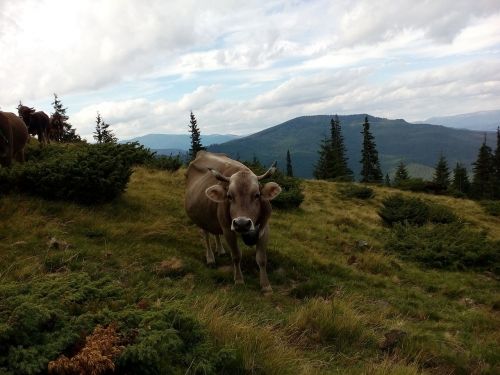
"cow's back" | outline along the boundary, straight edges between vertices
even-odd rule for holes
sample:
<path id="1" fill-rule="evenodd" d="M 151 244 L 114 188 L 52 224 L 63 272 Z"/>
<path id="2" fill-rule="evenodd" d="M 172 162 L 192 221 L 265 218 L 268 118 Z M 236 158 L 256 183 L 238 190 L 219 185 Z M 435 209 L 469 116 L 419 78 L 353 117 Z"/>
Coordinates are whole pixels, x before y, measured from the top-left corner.
<path id="1" fill-rule="evenodd" d="M 205 190 L 211 186 L 220 183 L 210 171 L 209 168 L 217 170 L 222 174 L 228 177 L 241 170 L 249 169 L 241 163 L 231 159 L 223 154 L 217 154 L 204 151 L 199 151 L 195 159 L 189 165 L 186 174 L 186 184 L 185 207 L 187 215 L 200 227 L 214 234 L 221 234 L 222 230 L 217 219 L 217 204 L 206 197 Z"/>

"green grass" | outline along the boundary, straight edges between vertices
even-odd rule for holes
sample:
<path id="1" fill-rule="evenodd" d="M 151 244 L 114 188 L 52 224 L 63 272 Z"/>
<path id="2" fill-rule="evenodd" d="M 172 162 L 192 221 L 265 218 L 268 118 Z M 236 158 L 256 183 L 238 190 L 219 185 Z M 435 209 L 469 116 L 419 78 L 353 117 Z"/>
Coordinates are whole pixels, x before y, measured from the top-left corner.
<path id="1" fill-rule="evenodd" d="M 255 250 L 243 246 L 242 267 L 246 285 L 233 286 L 229 257 L 217 258 L 218 268 L 212 269 L 205 266 L 202 236 L 183 213 L 184 169 L 173 173 L 136 167 L 124 196 L 110 203 L 95 207 L 87 207 L 17 195 L 3 196 L 0 202 L 0 373 L 39 373 L 61 354 L 69 355 L 98 324 L 116 323 L 120 334 L 128 338 L 126 354 L 116 360 L 117 365 L 150 358 L 162 367 L 163 356 L 152 349 L 173 348 L 184 357 L 172 357 L 172 366 L 180 373 L 212 372 L 267 374 L 464 374 L 477 373 L 492 374 L 500 372 L 500 284 L 493 274 L 478 272 L 453 272 L 427 268 L 383 251 L 392 229 L 385 227 L 377 213 L 383 200 L 397 190 L 374 186 L 375 197 L 369 200 L 345 199 L 339 189 L 341 184 L 318 181 L 304 181 L 305 199 L 300 209 L 273 212 L 268 253 L 270 280 L 275 293 L 267 297 L 260 293 L 258 268 L 255 262 Z M 500 240 L 500 218 L 489 215 L 478 203 L 468 200 L 401 192 L 404 196 L 417 197 L 450 207 L 471 230 L 485 230 L 489 240 Z M 389 351 L 380 349 L 384 334 L 393 328 L 406 332 L 405 338 Z M 47 244 L 52 236 L 71 245 L 64 249 L 49 249 Z M 179 326 L 163 321 L 173 310 L 186 323 Z M 16 344 L 10 359 L 18 368 L 8 367 L 1 354 Z M 196 339 L 197 346 L 192 351 L 182 345 Z"/>

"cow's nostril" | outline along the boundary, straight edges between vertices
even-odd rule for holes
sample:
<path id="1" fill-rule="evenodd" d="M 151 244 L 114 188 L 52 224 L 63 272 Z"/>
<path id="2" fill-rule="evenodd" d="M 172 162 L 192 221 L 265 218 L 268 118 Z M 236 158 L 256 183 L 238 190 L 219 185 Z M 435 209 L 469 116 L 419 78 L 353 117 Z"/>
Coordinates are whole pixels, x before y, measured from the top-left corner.
<path id="1" fill-rule="evenodd" d="M 233 219 L 233 224 L 234 230 L 238 231 L 239 232 L 244 232 L 250 230 L 252 226 L 252 220 L 248 218 L 240 217 L 239 218 Z"/>

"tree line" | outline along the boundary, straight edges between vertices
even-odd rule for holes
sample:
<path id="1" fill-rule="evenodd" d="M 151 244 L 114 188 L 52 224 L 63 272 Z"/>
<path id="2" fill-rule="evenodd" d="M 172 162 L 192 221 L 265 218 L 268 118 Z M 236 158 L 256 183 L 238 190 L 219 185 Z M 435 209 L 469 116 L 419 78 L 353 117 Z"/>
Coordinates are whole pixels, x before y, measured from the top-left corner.
<path id="1" fill-rule="evenodd" d="M 339 118 L 336 114 L 331 120 L 330 125 L 330 136 L 323 139 L 318 152 L 319 156 L 318 161 L 314 168 L 313 174 L 315 178 L 339 181 L 354 181 L 354 176 L 352 171 L 348 166 L 346 152 Z M 379 161 L 375 140 L 370 131 L 370 126 L 367 115 L 365 117 L 362 133 L 363 137 L 363 144 L 360 163 L 362 164 L 361 175 L 361 182 L 368 183 L 382 183 L 383 177 Z"/>
<path id="2" fill-rule="evenodd" d="M 392 184 L 388 173 L 383 177 L 378 157 L 375 140 L 370 131 L 370 124 L 366 115 L 362 132 L 363 140 L 360 163 L 362 164 L 360 183 L 384 183 L 389 186 L 439 193 L 445 193 L 462 196 L 466 196 L 477 199 L 500 199 L 500 127 L 497 128 L 497 143 L 495 152 L 486 144 L 486 135 L 478 153 L 477 159 L 473 164 L 473 171 L 472 180 L 470 180 L 465 166 L 458 162 L 451 173 L 445 156 L 441 154 L 436 165 L 432 181 L 427 181 L 410 177 L 404 161 L 400 161 L 395 173 Z M 354 176 L 347 163 L 346 150 L 339 120 L 336 114 L 330 121 L 330 135 L 322 140 L 318 151 L 319 157 L 313 173 L 314 178 L 339 181 L 354 181 Z"/>

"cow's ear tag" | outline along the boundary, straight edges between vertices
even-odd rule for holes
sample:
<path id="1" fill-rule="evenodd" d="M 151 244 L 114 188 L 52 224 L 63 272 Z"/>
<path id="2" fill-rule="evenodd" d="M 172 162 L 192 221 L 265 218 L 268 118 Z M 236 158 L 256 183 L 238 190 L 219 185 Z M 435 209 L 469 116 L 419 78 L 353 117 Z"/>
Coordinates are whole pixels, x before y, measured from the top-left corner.
<path id="1" fill-rule="evenodd" d="M 262 187 L 261 192 L 261 196 L 263 199 L 270 200 L 274 199 L 275 197 L 279 195 L 282 189 L 281 188 L 277 183 L 273 182 L 268 182 Z"/>
<path id="2" fill-rule="evenodd" d="M 220 185 L 214 185 L 206 189 L 205 193 L 207 197 L 211 200 L 215 202 L 220 203 L 224 201 L 226 197 L 226 192 L 224 188 Z"/>

